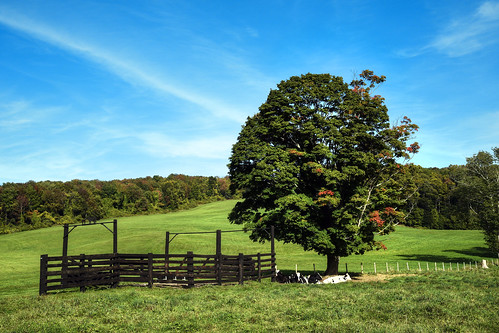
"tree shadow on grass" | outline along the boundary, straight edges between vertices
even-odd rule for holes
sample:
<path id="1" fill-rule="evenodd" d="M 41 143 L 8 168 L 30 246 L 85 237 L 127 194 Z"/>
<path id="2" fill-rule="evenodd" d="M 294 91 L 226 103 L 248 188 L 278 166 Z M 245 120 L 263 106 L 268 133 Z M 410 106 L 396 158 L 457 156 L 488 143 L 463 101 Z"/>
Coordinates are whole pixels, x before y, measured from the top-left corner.
<path id="1" fill-rule="evenodd" d="M 489 248 L 481 247 L 473 247 L 473 248 L 465 250 L 445 250 L 442 252 L 452 252 L 457 253 L 468 256 L 473 256 L 483 258 L 495 258 L 496 254 L 492 253 Z"/>
<path id="2" fill-rule="evenodd" d="M 406 255 L 397 255 L 403 260 L 409 261 L 426 262 L 457 262 L 465 260 L 469 259 L 452 257 L 441 255 L 419 254 L 413 254 L 415 255 L 408 254 Z"/>
<path id="3" fill-rule="evenodd" d="M 470 249 L 460 250 L 445 250 L 441 252 L 455 253 L 463 255 L 459 257 L 442 255 L 422 254 L 403 254 L 397 256 L 409 261 L 432 262 L 450 262 L 475 261 L 481 258 L 485 259 L 490 258 L 495 258 L 495 254 L 491 253 L 489 249 L 482 247 L 474 247 Z"/>

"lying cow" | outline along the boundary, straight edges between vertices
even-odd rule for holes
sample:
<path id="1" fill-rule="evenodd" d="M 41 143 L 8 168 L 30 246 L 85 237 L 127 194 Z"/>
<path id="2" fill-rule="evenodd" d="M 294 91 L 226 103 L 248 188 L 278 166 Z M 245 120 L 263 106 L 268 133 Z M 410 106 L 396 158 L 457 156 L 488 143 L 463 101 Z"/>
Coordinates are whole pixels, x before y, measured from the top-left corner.
<path id="1" fill-rule="evenodd" d="M 330 276 L 316 283 L 321 284 L 332 284 L 344 282 L 352 280 L 347 272 L 344 276 Z"/>
<path id="2" fill-rule="evenodd" d="M 315 284 L 322 280 L 322 276 L 317 272 L 314 272 L 312 275 L 308 276 L 308 282 L 311 284 Z"/>
<path id="3" fill-rule="evenodd" d="M 275 277 L 275 281 L 281 283 L 289 283 L 289 278 L 283 274 L 282 274 L 278 269 Z"/>

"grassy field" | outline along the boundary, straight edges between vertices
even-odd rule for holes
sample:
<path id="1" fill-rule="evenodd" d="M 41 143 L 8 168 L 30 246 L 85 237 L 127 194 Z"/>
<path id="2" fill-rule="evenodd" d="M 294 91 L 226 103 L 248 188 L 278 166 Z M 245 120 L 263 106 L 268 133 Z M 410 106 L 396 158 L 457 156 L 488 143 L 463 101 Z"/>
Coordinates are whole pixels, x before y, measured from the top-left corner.
<path id="1" fill-rule="evenodd" d="M 191 289 L 125 287 L 80 293 L 69 292 L 46 296 L 0 296 L 0 331 L 5 332 L 189 332 L 499 332 L 497 312 L 499 301 L 499 291 L 498 266 L 487 270 L 474 270 L 455 272 L 434 272 L 396 277 L 387 282 L 349 283 L 334 285 L 311 285 L 291 284 L 283 285 L 267 282 L 230 286 L 199 287 Z"/>
<path id="2" fill-rule="evenodd" d="M 373 272 L 373 263 L 377 262 L 378 272 L 385 271 L 387 261 L 391 270 L 395 270 L 398 261 L 400 269 L 406 269 L 408 262 L 411 270 L 416 269 L 419 261 L 424 269 L 428 261 L 432 270 L 436 261 L 440 270 L 442 262 L 470 262 L 494 257 L 486 250 L 481 231 L 439 230 L 422 230 L 403 227 L 398 227 L 396 232 L 380 238 L 389 249 L 371 252 L 361 256 L 343 257 L 339 268 L 344 271 L 347 262 L 349 272 L 360 272 L 360 263 L 364 263 L 364 272 Z M 240 230 L 241 226 L 229 224 L 226 216 L 236 201 L 223 201 L 200 206 L 191 210 L 167 214 L 122 218 L 118 219 L 118 251 L 124 253 L 164 253 L 165 232 L 182 232 L 226 230 Z M 4 235 L 0 235 L 0 295 L 36 294 L 38 289 L 39 269 L 40 254 L 61 255 L 63 227 L 55 227 Z M 69 254 L 79 254 L 108 253 L 112 252 L 112 234 L 101 225 L 77 227 L 69 235 Z M 325 258 L 312 252 L 304 252 L 298 245 L 284 244 L 277 242 L 276 247 L 278 269 L 284 270 L 294 270 L 296 264 L 301 272 L 313 271 L 313 263 L 319 271 L 325 269 Z M 178 235 L 170 245 L 170 253 L 184 253 L 191 251 L 202 254 L 210 254 L 215 252 L 215 234 L 203 234 L 199 235 Z M 222 252 L 226 254 L 269 252 L 271 245 L 250 242 L 246 233 L 222 233 Z"/>
<path id="3" fill-rule="evenodd" d="M 499 304 L 499 267 L 462 271 L 442 271 L 441 262 L 460 263 L 494 258 L 486 249 L 480 231 L 449 231 L 421 230 L 399 227 L 396 232 L 381 239 L 389 249 L 342 259 L 342 267 L 346 261 L 350 272 L 359 272 L 361 261 L 366 272 L 372 272 L 374 262 L 378 264 L 378 272 L 383 272 L 388 261 L 392 272 L 379 281 L 380 275 L 369 275 L 371 282 L 330 285 L 280 285 L 269 281 L 228 286 L 210 286 L 191 289 L 127 287 L 112 289 L 89 290 L 85 293 L 63 292 L 42 297 L 37 296 L 40 254 L 60 255 L 62 250 L 62 226 L 0 236 L 0 332 L 51 332 L 154 331 L 253 332 L 284 331 L 329 332 L 333 331 L 406 332 L 499 332 L 497 312 Z M 227 201 L 204 205 L 192 210 L 162 215 L 122 218 L 118 222 L 118 250 L 124 253 L 160 253 L 164 251 L 165 233 L 241 229 L 228 223 L 226 217 L 235 202 Z M 97 225 L 77 228 L 70 233 L 69 254 L 112 252 L 112 234 L 103 227 Z M 310 252 L 304 252 L 298 245 L 276 243 L 278 267 L 283 270 L 294 270 L 296 264 L 301 271 L 311 271 L 314 263 L 319 271 L 325 269 L 325 258 Z M 215 234 L 179 235 L 171 242 L 170 250 L 174 253 L 184 253 L 191 250 L 197 253 L 213 253 L 215 249 Z M 244 233 L 223 233 L 222 238 L 222 251 L 227 254 L 269 252 L 269 244 L 252 243 Z M 406 274 L 405 266 L 409 262 L 411 270 L 409 275 L 401 275 L 393 270 L 397 262 Z M 432 264 L 430 272 L 416 272 L 418 261 L 425 269 L 427 261 Z M 433 262 L 439 262 L 439 272 L 434 271 Z"/>

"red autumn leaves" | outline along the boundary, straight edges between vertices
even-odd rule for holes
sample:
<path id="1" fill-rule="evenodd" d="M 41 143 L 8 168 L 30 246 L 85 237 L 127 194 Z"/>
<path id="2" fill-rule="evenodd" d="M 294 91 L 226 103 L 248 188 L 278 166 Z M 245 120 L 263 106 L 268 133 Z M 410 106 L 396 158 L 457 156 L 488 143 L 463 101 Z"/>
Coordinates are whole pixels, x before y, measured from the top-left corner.
<path id="1" fill-rule="evenodd" d="M 411 153 L 417 153 L 419 151 L 420 147 L 418 143 L 419 142 L 414 142 L 416 143 L 412 143 L 408 148 L 407 146 L 407 151 Z"/>
<path id="2" fill-rule="evenodd" d="M 318 193 L 319 196 L 327 196 L 325 195 L 333 196 L 334 194 L 334 192 L 330 190 L 325 190 Z"/>
<path id="3" fill-rule="evenodd" d="M 394 208 L 390 207 L 386 207 L 383 211 L 380 212 L 379 210 L 374 211 L 369 214 L 370 219 L 368 219 L 372 222 L 376 223 L 377 227 L 383 227 L 387 219 L 398 214 L 396 210 Z"/>
<path id="4" fill-rule="evenodd" d="M 335 197 L 335 193 L 333 191 L 329 190 L 323 190 L 318 193 L 318 197 L 317 202 L 320 206 L 337 206 L 340 200 L 339 198 Z"/>

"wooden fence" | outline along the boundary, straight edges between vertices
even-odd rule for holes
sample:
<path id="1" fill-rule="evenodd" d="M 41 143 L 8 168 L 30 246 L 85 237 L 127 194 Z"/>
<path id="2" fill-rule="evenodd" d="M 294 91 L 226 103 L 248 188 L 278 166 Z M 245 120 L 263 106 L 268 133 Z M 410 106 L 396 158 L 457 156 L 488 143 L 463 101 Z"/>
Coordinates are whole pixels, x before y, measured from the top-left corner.
<path id="1" fill-rule="evenodd" d="M 83 291 L 90 286 L 106 285 L 114 287 L 122 283 L 144 283 L 151 287 L 155 284 L 166 284 L 192 287 L 198 284 L 210 284 L 237 283 L 241 284 L 248 280 L 259 280 L 274 277 L 276 272 L 275 263 L 275 253 L 271 253 L 248 255 L 224 255 L 220 253 L 213 255 L 202 255 L 187 251 L 187 254 L 120 254 L 122 253 L 69 256 L 54 256 L 42 255 L 40 259 L 40 274 L 39 295 L 45 294 L 49 291 L 70 288 L 78 288 Z"/>

